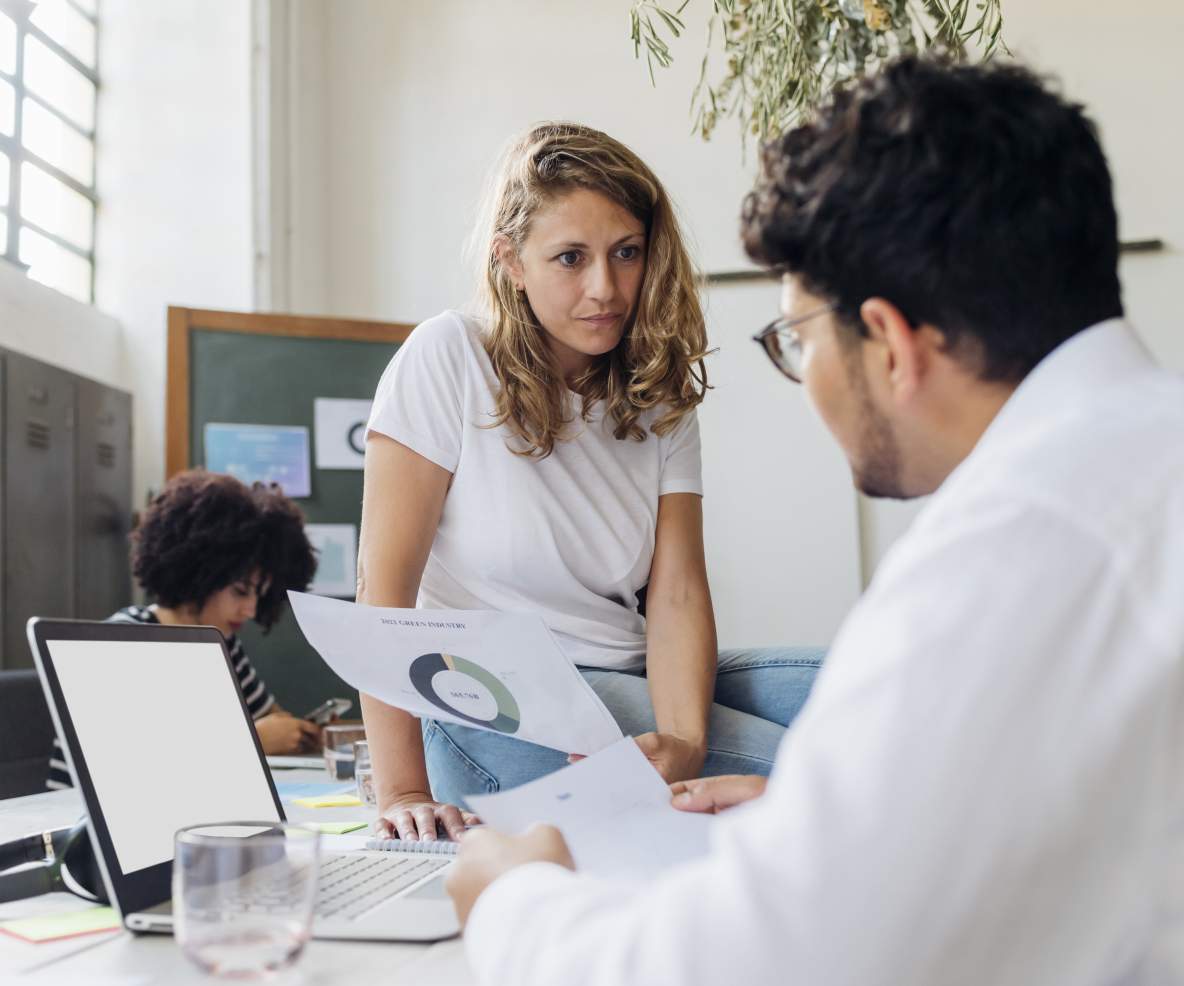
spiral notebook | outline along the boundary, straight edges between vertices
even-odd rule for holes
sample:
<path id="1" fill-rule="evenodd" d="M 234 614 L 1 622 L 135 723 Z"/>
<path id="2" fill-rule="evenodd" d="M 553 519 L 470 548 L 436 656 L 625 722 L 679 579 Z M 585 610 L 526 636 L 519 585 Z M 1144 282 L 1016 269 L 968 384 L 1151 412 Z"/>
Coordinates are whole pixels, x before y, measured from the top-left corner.
<path id="1" fill-rule="evenodd" d="M 368 850 L 373 850 L 450 855 L 455 855 L 459 848 L 459 843 L 442 839 L 413 841 L 397 839 L 369 839 L 364 846 Z"/>

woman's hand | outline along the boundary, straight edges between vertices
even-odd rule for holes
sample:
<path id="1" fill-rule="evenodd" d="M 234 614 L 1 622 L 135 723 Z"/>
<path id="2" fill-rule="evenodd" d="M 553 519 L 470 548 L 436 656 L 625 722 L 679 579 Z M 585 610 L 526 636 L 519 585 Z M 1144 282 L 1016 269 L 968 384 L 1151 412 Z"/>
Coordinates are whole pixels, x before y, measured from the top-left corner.
<path id="1" fill-rule="evenodd" d="M 726 775 L 678 782 L 671 785 L 672 805 L 683 811 L 714 814 L 759 797 L 764 793 L 767 782 L 765 778 L 757 775 Z"/>
<path id="2" fill-rule="evenodd" d="M 652 732 L 635 737 L 635 741 L 643 753 L 668 784 L 697 777 L 702 769 L 706 754 L 705 744 L 694 743 L 672 734 Z"/>
<path id="3" fill-rule="evenodd" d="M 258 734 L 265 754 L 270 755 L 287 755 L 320 751 L 322 743 L 321 727 L 309 721 L 296 718 L 284 711 L 270 713 L 255 721 L 254 725 Z"/>
<path id="4" fill-rule="evenodd" d="M 438 838 L 438 830 L 442 830 L 448 839 L 459 841 L 467 826 L 481 824 L 478 817 L 453 805 L 434 801 L 428 792 L 419 791 L 403 793 L 385 806 L 374 826 L 380 836 L 408 841 L 430 841 Z"/>
<path id="5" fill-rule="evenodd" d="M 668 784 L 697 776 L 701 772 L 706 753 L 704 744 L 692 742 L 672 734 L 650 732 L 633 738 L 643 753 Z M 569 765 L 586 759 L 586 755 L 572 754 L 567 757 Z"/>

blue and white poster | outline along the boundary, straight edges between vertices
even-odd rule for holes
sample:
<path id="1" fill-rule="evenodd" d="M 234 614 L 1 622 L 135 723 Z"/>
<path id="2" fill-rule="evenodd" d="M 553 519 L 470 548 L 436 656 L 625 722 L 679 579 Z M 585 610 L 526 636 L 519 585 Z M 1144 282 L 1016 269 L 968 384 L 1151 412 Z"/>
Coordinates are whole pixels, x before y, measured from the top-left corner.
<path id="1" fill-rule="evenodd" d="M 311 496 L 309 434 L 307 427 L 222 423 L 206 423 L 203 433 L 206 469 L 213 472 L 228 473 L 248 484 L 256 481 L 278 484 L 288 497 L 301 498 Z"/>

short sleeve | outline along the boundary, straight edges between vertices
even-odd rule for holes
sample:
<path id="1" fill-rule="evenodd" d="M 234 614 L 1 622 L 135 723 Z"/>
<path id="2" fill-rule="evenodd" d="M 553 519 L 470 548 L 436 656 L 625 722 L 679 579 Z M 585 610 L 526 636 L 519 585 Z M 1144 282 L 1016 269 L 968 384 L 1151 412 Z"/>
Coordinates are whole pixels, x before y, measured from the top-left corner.
<path id="1" fill-rule="evenodd" d="M 691 409 L 679 420 L 674 429 L 661 439 L 664 446 L 659 491 L 659 496 L 674 493 L 691 493 L 703 496 L 700 436 L 696 409 Z"/>
<path id="2" fill-rule="evenodd" d="M 270 713 L 276 704 L 276 700 L 261 677 L 257 673 L 247 656 L 240 638 L 235 635 L 228 640 L 230 647 L 230 656 L 244 701 L 253 720 L 257 720 Z"/>
<path id="3" fill-rule="evenodd" d="M 459 316 L 447 311 L 419 325 L 399 348 L 379 381 L 367 429 L 394 439 L 450 472 L 455 472 L 460 457 L 463 410 L 463 388 L 466 362 L 467 332 Z"/>

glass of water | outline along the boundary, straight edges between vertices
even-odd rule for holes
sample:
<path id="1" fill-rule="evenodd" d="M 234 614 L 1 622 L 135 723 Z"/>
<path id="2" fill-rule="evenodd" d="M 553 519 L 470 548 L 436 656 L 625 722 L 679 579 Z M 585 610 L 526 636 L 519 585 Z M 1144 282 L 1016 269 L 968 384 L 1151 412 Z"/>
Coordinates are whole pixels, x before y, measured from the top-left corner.
<path id="1" fill-rule="evenodd" d="M 332 723 L 325 726 L 322 732 L 326 768 L 330 778 L 336 781 L 354 778 L 354 744 L 359 741 L 364 741 L 366 737 L 364 726 L 359 723 Z"/>
<path id="2" fill-rule="evenodd" d="M 374 785 L 373 768 L 368 742 L 364 741 L 354 742 L 355 779 L 357 790 L 357 796 L 365 805 L 377 806 L 377 797 Z"/>
<path id="3" fill-rule="evenodd" d="M 191 826 L 176 833 L 172 888 L 176 939 L 189 959 L 206 972 L 221 977 L 240 979 L 265 978 L 281 972 L 296 962 L 310 936 L 320 854 L 320 837 L 316 830 L 275 822 L 240 822 Z"/>

